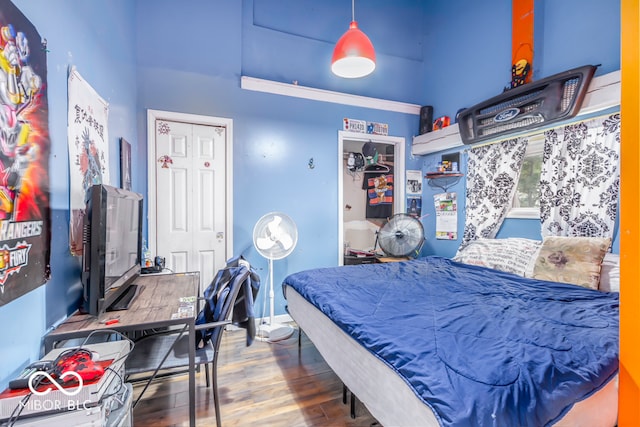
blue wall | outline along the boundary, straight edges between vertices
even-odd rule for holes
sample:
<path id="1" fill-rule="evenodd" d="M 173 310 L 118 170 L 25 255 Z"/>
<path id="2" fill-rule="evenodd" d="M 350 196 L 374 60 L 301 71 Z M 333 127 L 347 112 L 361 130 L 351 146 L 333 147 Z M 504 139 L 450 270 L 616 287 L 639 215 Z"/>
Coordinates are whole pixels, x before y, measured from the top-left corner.
<path id="1" fill-rule="evenodd" d="M 297 223 L 300 236 L 298 247 L 288 258 L 274 262 L 276 285 L 288 274 L 303 269 L 337 264 L 337 138 L 344 116 L 389 124 L 390 135 L 406 137 L 408 151 L 418 128 L 418 116 L 338 105 L 242 90 L 239 83 L 242 75 L 308 86 L 435 107 L 435 114 L 454 116 L 459 108 L 472 105 L 500 92 L 510 79 L 511 0 L 453 1 L 417 0 L 356 2 L 356 19 L 377 48 L 378 68 L 372 76 L 359 80 L 338 80 L 328 71 L 333 45 L 347 27 L 351 17 L 350 3 L 345 1 L 187 0 L 177 3 L 171 0 L 56 0 L 54 9 L 47 0 L 14 0 L 16 4 L 48 41 L 48 85 L 51 141 L 52 279 L 44 286 L 0 308 L 2 349 L 0 353 L 0 386 L 4 386 L 16 371 L 39 356 L 41 335 L 75 308 L 80 292 L 78 259 L 68 255 L 69 187 L 66 130 L 68 66 L 75 65 L 86 80 L 110 103 L 109 136 L 111 153 L 119 153 L 118 138 L 124 137 L 132 143 L 133 189 L 147 194 L 146 109 L 153 109 L 233 118 L 234 129 L 234 249 L 259 268 L 265 284 L 267 280 L 267 263 L 252 247 L 251 232 L 257 219 L 270 210 L 286 211 Z M 619 69 L 619 3 L 608 0 L 536 0 L 536 76 L 542 77 L 585 63 L 601 63 L 599 74 Z M 433 190 L 424 185 L 425 226 L 429 237 L 434 235 Z M 440 156 L 415 157 L 407 155 L 407 169 L 432 170 Z M 451 256 L 458 244 L 428 239 L 424 252 Z M 530 234 L 528 222 L 507 223 L 508 234 Z M 117 160 L 110 165 L 111 182 L 118 185 L 119 169 Z M 276 314 L 284 313 L 284 298 L 276 291 Z M 315 169 L 307 168 L 308 159 L 314 158 Z M 461 183 L 454 191 L 465 194 Z M 570 19 L 567 10 L 580 16 Z"/>
<path id="2" fill-rule="evenodd" d="M 351 3 L 344 0 L 303 1 L 289 0 L 272 1 L 267 0 L 243 0 L 242 74 L 261 78 L 289 83 L 296 80 L 299 84 L 337 91 L 419 104 L 424 103 L 425 80 L 423 76 L 424 51 L 423 45 L 428 2 L 421 0 L 405 0 L 391 2 L 387 0 L 369 0 L 355 3 L 355 17 L 360 27 L 371 40 L 376 49 L 377 65 L 376 72 L 365 79 L 341 79 L 330 73 L 329 67 L 335 43 L 347 29 L 351 18 Z"/>
<path id="3" fill-rule="evenodd" d="M 344 17 L 336 18 L 339 1 L 316 2 L 248 0 L 242 2 L 188 1 L 189 13 L 175 10 L 175 2 L 170 0 L 137 1 L 139 110 L 140 123 L 138 141 L 146 140 L 145 110 L 152 109 L 232 118 L 234 143 L 234 242 L 235 255 L 242 254 L 258 269 L 267 290 L 267 261 L 254 250 L 252 240 L 253 226 L 263 214 L 274 210 L 286 212 L 296 222 L 299 232 L 298 245 L 291 255 L 274 263 L 274 280 L 276 291 L 276 314 L 283 314 L 285 302 L 279 286 L 286 274 L 308 268 L 336 265 L 338 242 L 338 135 L 344 116 L 389 124 L 390 135 L 406 137 L 406 151 L 410 152 L 411 137 L 418 131 L 418 116 L 321 102 L 243 90 L 239 87 L 241 75 L 289 83 L 296 81 L 301 85 L 419 104 L 422 84 L 421 36 L 416 37 L 422 27 L 424 6 L 418 1 L 399 2 L 403 7 L 390 7 L 391 3 L 377 0 L 371 6 L 356 8 L 356 17 L 377 48 L 379 67 L 371 78 L 346 82 L 330 74 L 330 61 L 335 42 L 347 28 L 351 17 L 350 3 L 345 5 Z M 187 28 L 188 37 L 167 37 L 167 28 Z M 419 160 L 411 159 L 407 168 L 419 168 Z M 146 164 L 140 163 L 138 172 L 146 177 Z M 310 157 L 314 159 L 315 169 L 307 168 Z M 368 19 L 381 25 L 365 25 Z"/>

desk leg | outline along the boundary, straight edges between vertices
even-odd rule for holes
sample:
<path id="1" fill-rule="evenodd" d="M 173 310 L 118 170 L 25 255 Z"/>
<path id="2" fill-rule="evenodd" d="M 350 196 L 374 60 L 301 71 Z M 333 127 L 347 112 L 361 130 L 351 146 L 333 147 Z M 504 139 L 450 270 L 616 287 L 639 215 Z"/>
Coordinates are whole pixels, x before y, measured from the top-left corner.
<path id="1" fill-rule="evenodd" d="M 45 336 L 43 341 L 44 347 L 44 354 L 41 356 L 44 356 L 48 354 L 54 347 L 54 340 L 46 338 L 48 337 L 46 336 Z"/>
<path id="2" fill-rule="evenodd" d="M 190 426 L 195 427 L 196 423 L 195 404 L 195 345 L 196 347 L 195 338 L 195 319 L 191 319 L 189 326 L 188 342 L 189 348 L 189 412 Z"/>

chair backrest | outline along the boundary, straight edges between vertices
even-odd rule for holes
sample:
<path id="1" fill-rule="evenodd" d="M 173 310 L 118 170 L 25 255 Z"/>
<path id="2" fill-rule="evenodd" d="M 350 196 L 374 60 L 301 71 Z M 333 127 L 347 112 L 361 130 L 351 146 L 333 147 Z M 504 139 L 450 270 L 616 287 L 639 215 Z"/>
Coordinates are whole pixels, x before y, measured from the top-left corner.
<path id="1" fill-rule="evenodd" d="M 239 293 L 244 283 L 248 278 L 250 274 L 250 270 L 245 266 L 240 265 L 232 267 L 228 266 L 218 271 L 212 282 L 205 290 L 204 294 L 205 304 L 201 311 L 199 312 L 195 322 L 197 325 L 220 321 L 229 319 Z M 215 348 L 217 348 L 221 337 L 222 327 L 196 330 L 196 344 L 200 345 L 201 341 L 205 343 L 211 340 Z"/>

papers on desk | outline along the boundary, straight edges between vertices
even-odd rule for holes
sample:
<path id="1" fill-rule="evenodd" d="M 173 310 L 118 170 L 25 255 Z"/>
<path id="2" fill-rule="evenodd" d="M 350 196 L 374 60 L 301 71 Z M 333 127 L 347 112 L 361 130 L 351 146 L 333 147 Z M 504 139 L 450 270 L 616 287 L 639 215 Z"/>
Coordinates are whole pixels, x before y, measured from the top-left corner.
<path id="1" fill-rule="evenodd" d="M 178 312 L 172 314 L 171 318 L 173 319 L 182 318 L 195 317 L 195 303 L 198 297 L 194 296 L 184 297 L 179 298 L 179 303 Z"/>

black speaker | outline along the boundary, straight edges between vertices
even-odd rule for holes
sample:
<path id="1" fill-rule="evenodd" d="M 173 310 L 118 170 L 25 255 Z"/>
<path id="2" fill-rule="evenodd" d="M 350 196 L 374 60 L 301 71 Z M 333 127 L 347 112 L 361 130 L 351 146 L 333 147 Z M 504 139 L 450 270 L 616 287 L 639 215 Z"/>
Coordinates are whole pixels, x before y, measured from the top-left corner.
<path id="1" fill-rule="evenodd" d="M 433 119 L 433 106 L 423 106 L 420 110 L 420 122 L 419 126 L 420 126 L 419 134 L 427 133 L 432 131 Z"/>

